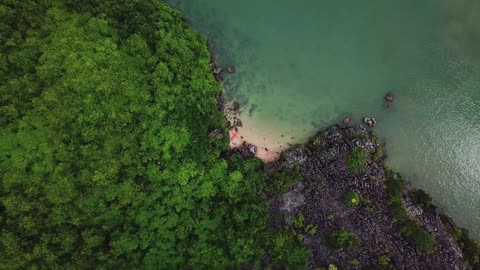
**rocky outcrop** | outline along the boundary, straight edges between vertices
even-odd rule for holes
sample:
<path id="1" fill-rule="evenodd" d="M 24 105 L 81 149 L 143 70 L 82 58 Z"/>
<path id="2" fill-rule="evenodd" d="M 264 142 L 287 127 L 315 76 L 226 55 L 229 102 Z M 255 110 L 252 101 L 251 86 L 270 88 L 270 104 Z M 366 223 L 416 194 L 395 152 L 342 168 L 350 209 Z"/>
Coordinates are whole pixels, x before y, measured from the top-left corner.
<path id="1" fill-rule="evenodd" d="M 377 123 L 375 118 L 371 117 L 364 117 L 363 119 L 363 123 L 370 127 L 374 127 L 376 124 Z"/>
<path id="2" fill-rule="evenodd" d="M 354 127 L 340 127 L 334 126 L 316 135 L 310 144 L 294 147 L 284 153 L 281 160 L 267 165 L 267 169 L 271 173 L 284 168 L 299 165 L 304 180 L 279 198 L 270 198 L 270 204 L 273 212 L 283 213 L 285 226 L 289 226 L 301 234 L 305 244 L 312 250 L 312 257 L 308 268 L 315 269 L 334 264 L 341 269 L 448 269 L 472 269 L 463 265 L 463 255 L 460 247 L 449 233 L 447 227 L 443 222 L 438 211 L 427 211 L 412 204 L 408 199 L 410 190 L 405 190 L 403 198 L 409 214 L 418 220 L 427 231 L 435 234 L 438 247 L 433 254 L 428 255 L 418 251 L 407 242 L 392 221 L 387 210 L 387 194 L 385 188 L 386 173 L 384 167 L 385 156 L 381 150 L 381 143 L 372 131 L 364 126 Z M 360 247 L 352 250 L 333 250 L 324 243 L 329 233 L 342 227 L 354 233 L 360 240 Z M 353 173 L 347 164 L 347 160 L 356 149 L 360 149 L 367 154 L 363 169 L 357 173 Z M 303 233 L 291 224 L 292 219 L 301 213 L 304 217 L 304 225 L 310 224 L 318 227 L 315 234 Z M 347 191 L 354 191 L 360 194 L 361 202 L 358 206 L 350 207 L 343 205 L 341 198 Z M 390 260 L 390 265 L 384 268 L 380 268 L 378 260 L 380 256 L 387 256 Z"/>

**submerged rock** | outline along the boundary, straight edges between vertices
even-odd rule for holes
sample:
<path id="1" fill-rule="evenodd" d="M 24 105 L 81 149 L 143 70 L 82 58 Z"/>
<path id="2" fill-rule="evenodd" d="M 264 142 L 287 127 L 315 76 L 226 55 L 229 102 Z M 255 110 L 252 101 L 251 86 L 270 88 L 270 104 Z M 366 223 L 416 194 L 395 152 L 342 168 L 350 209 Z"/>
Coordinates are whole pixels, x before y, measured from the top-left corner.
<path id="1" fill-rule="evenodd" d="M 343 124 L 346 126 L 349 126 L 352 122 L 352 118 L 350 116 L 346 116 L 343 120 Z"/>
<path id="2" fill-rule="evenodd" d="M 390 92 L 386 94 L 385 99 L 387 103 L 393 103 L 394 101 L 394 94 Z"/>
<path id="3" fill-rule="evenodd" d="M 228 73 L 235 73 L 236 72 L 236 68 L 233 66 L 227 66 L 226 69 Z"/>

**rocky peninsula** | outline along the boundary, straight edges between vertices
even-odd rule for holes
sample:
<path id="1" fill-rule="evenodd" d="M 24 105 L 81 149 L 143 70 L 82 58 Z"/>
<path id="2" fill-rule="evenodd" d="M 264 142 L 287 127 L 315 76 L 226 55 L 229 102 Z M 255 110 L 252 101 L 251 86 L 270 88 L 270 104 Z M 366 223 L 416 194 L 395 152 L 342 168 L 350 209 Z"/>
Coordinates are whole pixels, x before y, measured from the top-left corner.
<path id="1" fill-rule="evenodd" d="M 480 269 L 478 245 L 468 238 L 468 233 L 460 229 L 438 208 L 433 205 L 430 196 L 421 190 L 416 190 L 404 182 L 399 174 L 393 172 L 385 165 L 386 155 L 381 141 L 369 127 L 363 125 L 354 127 L 333 126 L 316 134 L 307 144 L 295 146 L 284 152 L 279 160 L 266 165 L 271 185 L 278 185 L 278 175 L 285 172 L 297 170 L 301 177 L 292 182 L 283 183 L 283 192 L 267 196 L 272 218 L 271 225 L 278 230 L 289 230 L 311 250 L 312 255 L 309 262 L 308 269 Z M 231 150 L 247 158 L 255 156 L 256 146 L 246 144 L 244 147 Z"/>

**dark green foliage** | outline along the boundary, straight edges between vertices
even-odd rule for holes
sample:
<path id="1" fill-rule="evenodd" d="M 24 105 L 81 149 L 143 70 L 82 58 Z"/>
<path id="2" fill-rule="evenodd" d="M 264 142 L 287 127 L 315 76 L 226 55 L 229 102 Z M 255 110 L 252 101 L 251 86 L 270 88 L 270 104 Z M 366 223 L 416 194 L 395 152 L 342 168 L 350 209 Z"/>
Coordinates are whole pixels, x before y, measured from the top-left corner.
<path id="1" fill-rule="evenodd" d="M 350 207 L 358 205 L 360 202 L 360 196 L 357 192 L 351 191 L 349 191 L 344 194 L 342 198 L 342 201 L 344 205 Z"/>
<path id="2" fill-rule="evenodd" d="M 418 250 L 424 252 L 428 254 L 433 252 L 436 248 L 436 244 L 435 237 L 429 233 L 422 227 L 416 222 L 412 220 L 408 220 L 401 225 L 400 229 L 403 235 L 405 236 L 406 240 Z"/>
<path id="3" fill-rule="evenodd" d="M 405 208 L 401 201 L 397 201 L 393 203 L 391 203 L 388 207 L 390 216 L 392 220 L 392 223 L 397 224 L 403 224 L 407 221 L 409 217 L 408 216 Z"/>
<path id="4" fill-rule="evenodd" d="M 393 198 L 394 197 L 401 197 L 403 193 L 405 187 L 405 183 L 402 178 L 398 177 L 397 178 L 389 177 L 386 181 L 385 183 L 387 191 L 388 196 Z"/>
<path id="5" fill-rule="evenodd" d="M 366 152 L 361 149 L 356 149 L 351 153 L 347 159 L 347 165 L 350 171 L 356 173 L 357 173 L 361 172 L 364 168 L 366 164 L 368 156 Z"/>
<path id="6" fill-rule="evenodd" d="M 476 266 L 480 265 L 480 245 L 469 237 L 468 231 L 465 229 L 461 229 L 461 233 L 459 239 L 458 237 L 458 241 L 465 255 L 465 259 L 468 264 Z"/>
<path id="7" fill-rule="evenodd" d="M 0 77 L 2 81 L 0 90 L 0 269 L 214 269 L 237 268 L 260 261 L 274 237 L 266 225 L 267 207 L 260 197 L 266 187 L 263 165 L 258 159 L 243 160 L 237 155 L 226 161 L 219 158 L 220 154 L 228 145 L 228 140 L 216 140 L 208 134 L 215 128 L 226 134 L 223 114 L 218 111 L 215 96 L 221 92 L 221 87 L 214 79 L 209 66 L 210 57 L 204 38 L 186 26 L 179 14 L 160 1 L 31 0 L 21 1 L 6 0 L 0 3 Z M 292 266 L 304 251 L 299 245 L 294 256 L 291 251 L 276 249 L 277 258 L 288 254 Z"/>
<path id="8" fill-rule="evenodd" d="M 464 261 L 468 264 L 474 266 L 480 266 L 480 245 L 469 237 L 469 233 L 468 230 L 458 227 L 453 223 L 451 218 L 440 213 L 440 217 L 442 221 L 446 226 L 449 230 L 449 232 L 454 238 L 462 249 L 464 256 Z"/>
<path id="9" fill-rule="evenodd" d="M 405 186 L 405 184 L 401 177 L 392 177 L 390 176 L 385 183 L 386 185 L 388 200 L 388 205 L 389 213 L 393 223 L 399 227 L 400 231 L 407 241 L 419 251 L 429 254 L 435 250 L 437 245 L 434 235 L 426 231 L 419 223 L 409 218 L 402 200 L 402 196 Z"/>
<path id="10" fill-rule="evenodd" d="M 277 196 L 285 193 L 295 184 L 303 179 L 302 175 L 301 175 L 299 166 L 297 164 L 296 166 L 286 169 L 280 171 L 275 173 L 271 176 L 266 189 L 269 194 L 273 196 Z"/>
<path id="11" fill-rule="evenodd" d="M 327 236 L 327 237 L 326 241 L 327 245 L 333 248 L 338 249 L 351 249 L 355 248 L 359 246 L 360 242 L 357 236 L 343 228 L 340 229 L 332 232 Z"/>
<path id="12" fill-rule="evenodd" d="M 411 199 L 413 203 L 420 206 L 424 209 L 428 211 L 431 211 L 435 209 L 432 202 L 432 197 L 428 194 L 424 192 L 424 191 L 420 189 L 415 191 L 410 194 Z"/>
<path id="13" fill-rule="evenodd" d="M 311 255 L 310 251 L 300 242 L 293 232 L 290 231 L 277 234 L 276 237 L 272 238 L 273 240 L 272 246 L 270 254 L 272 258 L 274 265 L 279 269 L 306 269 L 308 264 L 308 260 Z"/>

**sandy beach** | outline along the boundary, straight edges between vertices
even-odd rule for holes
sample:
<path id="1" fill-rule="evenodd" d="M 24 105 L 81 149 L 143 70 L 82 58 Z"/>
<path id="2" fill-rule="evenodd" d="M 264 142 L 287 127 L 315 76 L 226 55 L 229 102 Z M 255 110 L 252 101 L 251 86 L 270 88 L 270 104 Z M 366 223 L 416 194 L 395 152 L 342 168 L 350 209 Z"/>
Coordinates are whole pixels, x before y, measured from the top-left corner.
<path id="1" fill-rule="evenodd" d="M 230 147 L 233 148 L 239 147 L 246 143 L 256 145 L 258 149 L 256 156 L 263 160 L 266 164 L 279 158 L 282 151 L 286 150 L 289 146 L 285 139 L 280 136 L 282 135 L 268 134 L 263 134 L 248 128 L 240 127 L 231 129 L 229 132 L 230 140 Z"/>

